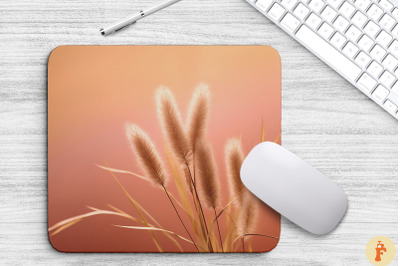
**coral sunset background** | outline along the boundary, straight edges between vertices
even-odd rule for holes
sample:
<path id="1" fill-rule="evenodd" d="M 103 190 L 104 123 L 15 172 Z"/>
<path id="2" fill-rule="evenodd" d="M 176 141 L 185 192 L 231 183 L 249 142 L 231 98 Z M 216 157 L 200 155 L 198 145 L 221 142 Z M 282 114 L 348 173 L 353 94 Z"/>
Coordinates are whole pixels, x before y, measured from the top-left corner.
<path id="1" fill-rule="evenodd" d="M 212 144 L 221 182 L 223 207 L 229 202 L 229 188 L 226 178 L 224 147 L 227 140 L 232 137 L 241 137 L 245 155 L 260 141 L 262 120 L 265 128 L 265 140 L 280 140 L 281 128 L 281 65 L 278 53 L 269 46 L 59 46 L 50 54 L 48 66 L 48 223 L 49 227 L 60 221 L 89 211 L 88 206 L 105 209 L 110 204 L 136 217 L 135 211 L 109 172 L 96 166 L 98 164 L 142 174 L 131 151 L 125 131 L 125 124 L 132 121 L 149 134 L 166 165 L 162 134 L 156 112 L 155 91 L 161 85 L 167 86 L 175 96 L 184 123 L 186 118 L 188 105 L 195 88 L 201 83 L 207 84 L 211 92 L 211 98 L 207 137 Z M 148 232 L 116 227 L 112 225 L 136 225 L 133 221 L 113 216 L 104 215 L 87 218 L 54 236 L 49 236 L 51 244 L 59 251 L 70 252 L 158 252 Z M 164 228 L 186 237 L 186 234 L 165 194 L 152 184 L 130 175 L 116 174 L 120 181 L 134 198 L 161 223 Z M 280 215 L 259 202 L 259 218 L 254 232 L 280 237 Z M 252 239 L 253 252 L 269 251 L 275 247 L 278 240 L 254 235 Z M 176 246 L 161 233 L 155 232 L 164 250 L 168 252 L 178 252 Z M 191 244 L 178 240 L 185 250 L 191 252 L 196 251 Z M 171 176 L 167 188 L 178 197 Z M 220 219 L 221 230 L 223 235 L 226 218 L 223 214 Z M 189 223 L 183 211 L 184 221 Z"/>

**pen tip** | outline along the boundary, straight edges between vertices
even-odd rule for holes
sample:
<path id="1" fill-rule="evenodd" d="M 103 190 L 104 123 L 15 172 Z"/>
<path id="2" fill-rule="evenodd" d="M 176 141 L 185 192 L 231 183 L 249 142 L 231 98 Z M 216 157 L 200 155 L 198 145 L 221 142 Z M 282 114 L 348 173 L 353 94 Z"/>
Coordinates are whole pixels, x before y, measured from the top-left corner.
<path id="1" fill-rule="evenodd" d="M 104 29 L 100 29 L 100 31 L 101 35 L 105 35 L 105 33 Z"/>

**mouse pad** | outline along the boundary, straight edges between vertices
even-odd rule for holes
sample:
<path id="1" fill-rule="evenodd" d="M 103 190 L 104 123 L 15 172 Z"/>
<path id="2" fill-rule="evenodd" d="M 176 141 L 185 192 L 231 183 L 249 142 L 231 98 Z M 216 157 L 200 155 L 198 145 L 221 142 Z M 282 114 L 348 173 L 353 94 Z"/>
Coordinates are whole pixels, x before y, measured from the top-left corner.
<path id="1" fill-rule="evenodd" d="M 253 196 L 243 185 L 240 179 L 240 167 L 245 156 L 256 144 L 265 140 L 280 143 L 281 125 L 281 64 L 279 55 L 273 48 L 266 46 L 61 46 L 52 51 L 48 64 L 48 229 L 50 242 L 56 250 L 64 252 L 264 252 L 272 250 L 278 243 L 280 235 L 280 215 Z"/>

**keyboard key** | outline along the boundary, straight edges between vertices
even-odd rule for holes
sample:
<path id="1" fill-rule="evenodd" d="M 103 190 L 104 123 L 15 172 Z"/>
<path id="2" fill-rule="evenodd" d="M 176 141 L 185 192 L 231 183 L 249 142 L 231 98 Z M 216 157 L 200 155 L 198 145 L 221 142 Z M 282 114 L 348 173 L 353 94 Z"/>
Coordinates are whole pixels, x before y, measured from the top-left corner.
<path id="1" fill-rule="evenodd" d="M 385 71 L 382 75 L 379 80 L 383 85 L 389 88 L 390 88 L 394 81 L 395 81 L 395 77 L 387 71 Z"/>
<path id="2" fill-rule="evenodd" d="M 347 27 L 349 24 L 349 22 L 342 16 L 338 16 L 335 21 L 334 20 L 333 26 L 339 30 L 340 32 L 344 32 L 344 31 Z"/>
<path id="3" fill-rule="evenodd" d="M 334 48 L 306 26 L 304 24 L 296 34 L 297 38 L 304 43 L 318 56 L 322 58 L 337 71 L 341 71 L 342 75 L 346 78 L 350 80 L 355 80 L 361 72 L 361 69 L 348 59 L 341 53 Z"/>
<path id="4" fill-rule="evenodd" d="M 282 0 L 281 4 L 286 8 L 289 10 L 293 10 L 292 9 L 297 2 L 297 0 Z"/>
<path id="5" fill-rule="evenodd" d="M 364 30 L 366 33 L 372 37 L 375 37 L 377 33 L 378 33 L 380 29 L 378 25 L 371 21 L 369 21 L 365 27 Z"/>
<path id="6" fill-rule="evenodd" d="M 281 22 L 282 26 L 291 32 L 292 32 L 300 25 L 300 21 L 291 14 L 289 13 L 285 15 L 285 16 Z"/>
<path id="7" fill-rule="evenodd" d="M 383 102 L 383 101 L 389 94 L 389 90 L 380 85 L 374 90 L 374 92 L 372 94 L 373 98 L 374 98 L 379 102 Z"/>
<path id="8" fill-rule="evenodd" d="M 343 49 L 344 55 L 345 53 L 348 57 L 353 58 L 358 51 L 358 49 L 353 43 L 349 42 L 348 42 Z"/>
<path id="9" fill-rule="evenodd" d="M 397 105 L 395 105 L 392 101 L 388 100 L 386 100 L 384 104 L 385 107 L 390 111 L 394 113 L 397 109 L 398 108 Z"/>
<path id="10" fill-rule="evenodd" d="M 357 27 L 362 28 L 365 24 L 367 20 L 367 17 L 359 11 L 357 11 L 353 17 L 352 16 L 351 20 Z"/>
<path id="11" fill-rule="evenodd" d="M 361 31 L 358 29 L 353 25 L 351 25 L 348 30 L 347 30 L 345 34 L 348 38 L 354 42 L 356 42 L 361 35 Z"/>
<path id="12" fill-rule="evenodd" d="M 339 5 L 344 1 L 342 0 L 327 0 L 328 4 L 332 6 L 332 7 L 337 9 Z"/>
<path id="13" fill-rule="evenodd" d="M 398 63 L 396 58 L 389 54 L 385 57 L 385 58 L 382 63 L 385 68 L 391 71 L 392 71 L 397 67 Z"/>
<path id="14" fill-rule="evenodd" d="M 390 30 L 393 26 L 395 23 L 395 19 L 394 19 L 390 16 L 387 14 L 386 14 L 381 18 L 380 23 L 380 25 L 387 30 L 390 31 Z"/>
<path id="15" fill-rule="evenodd" d="M 394 92 L 395 94 L 399 95 L 399 81 L 397 81 L 393 86 L 391 90 L 393 94 Z"/>
<path id="16" fill-rule="evenodd" d="M 369 36 L 363 35 L 359 41 L 358 43 L 361 48 L 366 51 L 370 51 L 369 50 L 372 46 L 374 44 L 373 40 L 368 37 Z"/>
<path id="17" fill-rule="evenodd" d="M 322 12 L 321 15 L 322 18 L 329 22 L 333 22 L 332 21 L 336 16 L 337 14 L 338 13 L 329 6 L 326 6 Z"/>
<path id="18" fill-rule="evenodd" d="M 386 32 L 383 30 L 378 34 L 377 39 L 377 40 L 382 46 L 387 47 L 390 42 L 392 41 L 392 37 Z"/>
<path id="19" fill-rule="evenodd" d="M 360 52 L 357 56 L 355 60 L 355 62 L 363 68 L 365 68 L 367 64 L 371 61 L 371 57 L 369 57 L 366 53 L 362 52 Z"/>
<path id="20" fill-rule="evenodd" d="M 258 0 L 256 4 L 256 6 L 262 10 L 262 11 L 266 12 L 271 4 L 272 4 L 273 1 L 271 0 Z"/>
<path id="21" fill-rule="evenodd" d="M 386 53 L 386 52 L 381 46 L 377 45 L 375 45 L 373 49 L 372 49 L 370 53 L 374 59 L 375 57 L 375 59 L 380 62 Z"/>
<path id="22" fill-rule="evenodd" d="M 342 14 L 348 18 L 350 18 L 354 11 L 355 11 L 355 7 L 348 2 L 346 0 L 339 9 L 339 10 Z"/>
<path id="23" fill-rule="evenodd" d="M 393 3 L 392 5 L 389 1 L 385 0 L 381 0 L 379 3 L 379 5 L 385 9 L 385 10 L 390 12 L 393 8 Z"/>
<path id="24" fill-rule="evenodd" d="M 302 20 L 304 20 L 304 19 L 308 14 L 310 10 L 303 4 L 301 3 L 298 5 L 297 6 L 293 12 L 296 16 Z"/>
<path id="25" fill-rule="evenodd" d="M 360 9 L 364 11 L 368 8 L 367 7 L 371 4 L 371 1 L 369 0 L 356 0 L 355 3 L 356 6 Z"/>
<path id="26" fill-rule="evenodd" d="M 383 10 L 376 5 L 377 4 L 372 4 L 370 8 L 368 9 L 367 14 L 375 20 L 378 21 L 379 17 L 383 14 Z"/>
<path id="27" fill-rule="evenodd" d="M 317 13 L 319 13 L 324 5 L 324 2 L 321 0 L 310 0 L 312 1 L 308 4 L 311 8 L 312 9 Z"/>
<path id="28" fill-rule="evenodd" d="M 342 47 L 346 40 L 346 38 L 338 32 L 336 32 L 333 36 L 331 40 L 331 42 L 336 48 L 340 49 Z"/>
<path id="29" fill-rule="evenodd" d="M 398 18 L 399 16 L 398 12 L 398 8 L 395 8 L 392 12 L 392 14 L 394 18 Z"/>
<path id="30" fill-rule="evenodd" d="M 398 36 L 398 24 L 391 30 L 393 31 L 391 31 L 394 36 Z"/>
<path id="31" fill-rule="evenodd" d="M 269 11 L 268 13 L 274 20 L 279 21 L 279 20 L 285 12 L 285 9 L 277 3 L 275 3 Z"/>
<path id="32" fill-rule="evenodd" d="M 329 38 L 334 31 L 334 29 L 326 23 L 323 23 L 321 27 L 320 27 L 318 31 L 321 35 L 323 37 L 326 39 L 330 39 Z"/>
<path id="33" fill-rule="evenodd" d="M 383 71 L 383 67 L 380 65 L 375 61 L 374 61 L 368 66 L 367 71 L 369 74 L 377 79 L 382 72 Z"/>
<path id="34" fill-rule="evenodd" d="M 308 18 L 307 17 L 306 24 L 311 28 L 315 30 L 316 30 L 319 25 L 322 21 L 318 16 L 313 13 L 312 12 Z"/>
<path id="35" fill-rule="evenodd" d="M 396 40 L 395 39 L 389 47 L 389 50 L 392 54 L 397 55 L 398 55 L 398 41 Z"/>
<path id="36" fill-rule="evenodd" d="M 361 76 L 361 77 L 357 82 L 360 86 L 365 92 L 370 93 L 375 86 L 376 86 L 377 82 L 369 75 L 365 73 Z"/>

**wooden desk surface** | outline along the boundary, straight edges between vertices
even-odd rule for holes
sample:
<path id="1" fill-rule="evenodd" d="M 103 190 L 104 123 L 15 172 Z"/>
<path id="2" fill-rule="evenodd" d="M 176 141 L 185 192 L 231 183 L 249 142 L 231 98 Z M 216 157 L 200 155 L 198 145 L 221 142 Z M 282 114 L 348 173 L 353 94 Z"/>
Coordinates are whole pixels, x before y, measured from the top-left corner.
<path id="1" fill-rule="evenodd" d="M 106 1 L 48 0 L 1 0 L 0 5 L 0 264 L 77 264 L 88 263 L 101 265 L 108 264 L 218 264 L 241 265 L 245 264 L 290 265 L 367 265 L 365 246 L 369 239 L 378 235 L 386 235 L 397 243 L 397 190 L 398 150 L 397 121 L 385 112 L 313 55 L 242 0 L 185 0 L 116 34 L 106 37 L 100 36 L 98 29 L 149 5 L 153 1 L 135 0 Z M 299 155 L 335 181 L 345 190 L 349 199 L 349 208 L 343 221 L 337 229 L 327 236 L 312 236 L 283 218 L 281 239 L 276 249 L 266 254 L 92 254 L 71 254 L 59 253 L 51 247 L 47 238 L 47 138 L 46 133 L 47 59 L 52 49 L 60 45 L 73 45 L 77 44 L 126 45 L 224 44 L 228 45 L 249 44 L 268 44 L 277 49 L 282 58 L 282 117 L 283 146 Z"/>

